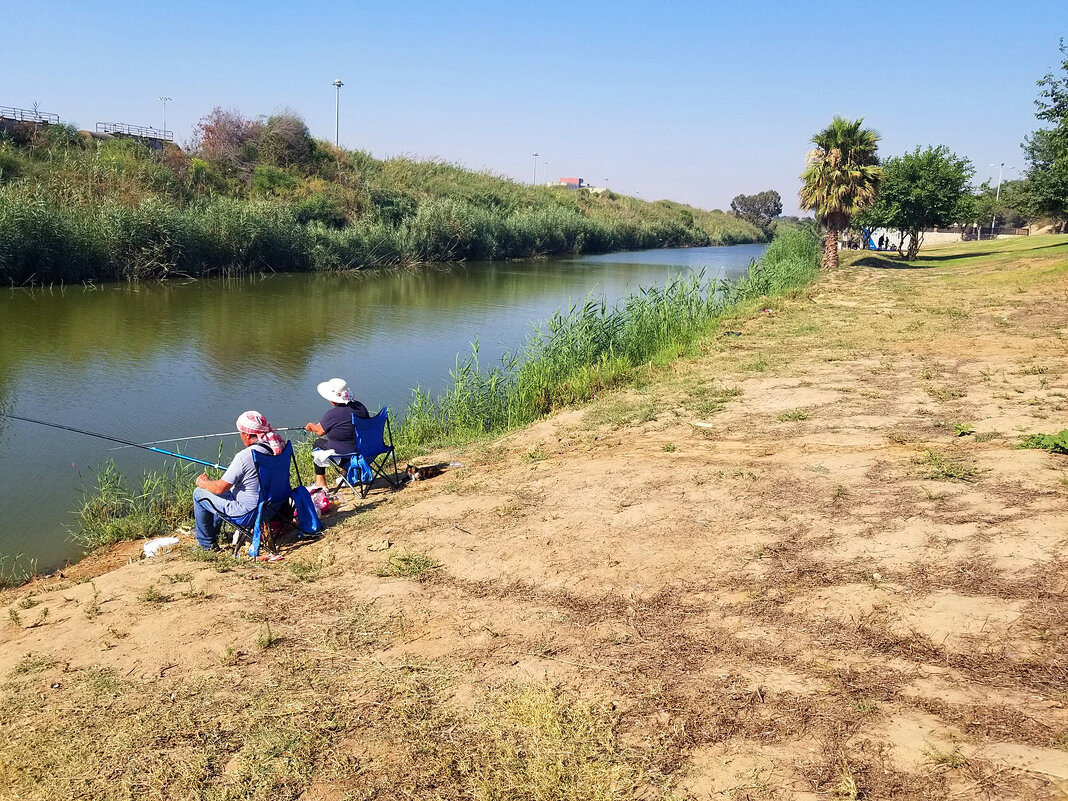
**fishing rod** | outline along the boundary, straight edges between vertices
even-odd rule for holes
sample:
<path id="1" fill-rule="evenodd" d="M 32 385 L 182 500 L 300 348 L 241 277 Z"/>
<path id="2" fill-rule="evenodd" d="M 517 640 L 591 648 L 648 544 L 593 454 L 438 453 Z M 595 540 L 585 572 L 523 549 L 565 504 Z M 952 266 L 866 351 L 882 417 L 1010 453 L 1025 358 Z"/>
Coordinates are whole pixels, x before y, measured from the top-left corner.
<path id="1" fill-rule="evenodd" d="M 146 442 L 109 448 L 109 451 L 124 449 L 130 447 L 136 447 L 163 444 L 174 442 L 187 441 L 226 436 L 233 435 L 237 435 L 241 432 L 235 431 L 212 434 L 190 436 Z M 276 431 L 283 431 L 304 430 L 303 426 L 299 427 L 280 427 L 273 429 Z"/>
<path id="2" fill-rule="evenodd" d="M 140 448 L 168 456 L 193 462 L 210 467 L 225 471 L 225 466 L 173 452 L 129 441 L 106 435 L 77 428 L 0 412 L 0 416 L 23 421 L 57 429 L 64 430 L 119 443 L 127 446 Z"/>

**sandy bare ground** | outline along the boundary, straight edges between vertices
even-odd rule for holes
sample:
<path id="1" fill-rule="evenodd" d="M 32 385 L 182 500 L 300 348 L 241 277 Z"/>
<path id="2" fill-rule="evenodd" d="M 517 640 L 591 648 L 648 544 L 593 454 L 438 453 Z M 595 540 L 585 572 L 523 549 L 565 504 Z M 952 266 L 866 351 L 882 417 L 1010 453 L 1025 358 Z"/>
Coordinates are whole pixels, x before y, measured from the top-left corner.
<path id="1" fill-rule="evenodd" d="M 195 561 L 183 552 L 63 583 L 43 582 L 0 597 L 9 612 L 0 626 L 0 798 L 931 798 L 1068 798 L 1068 457 L 1014 447 L 1023 434 L 1068 428 L 1068 237 L 1035 237 L 1010 252 L 972 258 L 989 244 L 934 250 L 921 269 L 890 269 L 871 257 L 823 279 L 805 293 L 729 320 L 699 355 L 511 436 L 439 456 L 465 464 L 444 476 L 347 506 L 320 541 L 292 548 L 278 565 Z"/>

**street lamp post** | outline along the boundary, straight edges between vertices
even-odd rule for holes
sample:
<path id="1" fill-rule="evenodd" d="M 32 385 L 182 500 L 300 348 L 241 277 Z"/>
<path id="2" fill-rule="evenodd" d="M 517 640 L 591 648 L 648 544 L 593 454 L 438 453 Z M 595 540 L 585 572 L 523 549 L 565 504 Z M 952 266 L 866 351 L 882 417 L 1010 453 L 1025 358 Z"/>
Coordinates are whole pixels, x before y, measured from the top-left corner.
<path id="1" fill-rule="evenodd" d="M 999 168 L 999 176 L 996 191 L 995 204 L 999 203 L 1000 195 L 1000 188 L 1002 181 L 1003 172 L 1005 167 L 1005 163 L 1001 161 L 1000 165 L 990 164 L 991 167 L 998 166 Z M 996 204 L 995 207 L 992 218 L 991 229 L 991 238 L 994 239 L 994 229 L 996 221 L 997 211 Z M 1014 169 L 1014 167 L 1010 165 L 1008 169 Z"/>
<path id="2" fill-rule="evenodd" d="M 533 172 L 532 185 L 536 185 L 537 164 L 538 152 L 533 152 Z"/>
<path id="3" fill-rule="evenodd" d="M 336 88 L 335 111 L 335 146 L 339 148 L 339 104 L 340 88 L 344 85 L 340 78 L 333 80 L 332 85 Z"/>
<path id="4" fill-rule="evenodd" d="M 159 96 L 159 98 L 163 104 L 163 128 L 164 136 L 166 135 L 167 127 L 167 115 L 166 108 L 167 102 L 172 100 L 173 98 L 166 96 Z"/>

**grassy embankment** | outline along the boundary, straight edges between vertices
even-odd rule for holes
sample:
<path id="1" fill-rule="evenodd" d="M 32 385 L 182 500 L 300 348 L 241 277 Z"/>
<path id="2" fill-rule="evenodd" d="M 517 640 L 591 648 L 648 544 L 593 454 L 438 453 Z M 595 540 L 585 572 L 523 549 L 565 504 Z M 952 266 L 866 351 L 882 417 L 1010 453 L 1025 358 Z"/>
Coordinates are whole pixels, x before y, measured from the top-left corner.
<path id="1" fill-rule="evenodd" d="M 762 258 L 739 280 L 706 284 L 697 277 L 673 281 L 661 289 L 647 289 L 612 307 L 593 301 L 554 316 L 541 334 L 532 337 L 522 351 L 488 370 L 481 369 L 475 352 L 453 372 L 452 386 L 437 399 L 417 389 L 402 424 L 394 430 L 401 460 L 446 446 L 454 446 L 522 427 L 564 406 L 586 402 L 603 389 L 632 381 L 645 364 L 664 365 L 690 352 L 724 313 L 762 297 L 778 295 L 812 281 L 818 266 L 818 242 L 808 230 L 792 230 L 774 239 Z M 96 490 L 89 490 L 79 518 L 76 540 L 88 548 L 167 533 L 189 516 L 194 470 L 180 466 L 149 473 L 134 487 L 111 467 L 101 472 Z M 302 476 L 309 481 L 312 474 L 308 442 L 297 448 Z"/>
<path id="2" fill-rule="evenodd" d="M 763 232 L 730 214 L 702 210 L 666 200 L 647 202 L 615 193 L 528 186 L 484 172 L 473 172 L 451 164 L 400 157 L 383 160 L 312 139 L 299 119 L 281 116 L 263 124 L 244 121 L 221 144 L 207 136 L 192 154 L 170 146 L 165 152 L 151 151 L 133 139 L 90 140 L 64 125 L 16 136 L 0 134 L 0 283 L 13 285 L 287 271 L 342 270 L 438 261 L 525 258 L 574 253 L 760 241 Z"/>
<path id="3" fill-rule="evenodd" d="M 317 542 L 295 549 L 280 566 L 175 555 L 139 562 L 80 584 L 47 582 L 4 595 L 9 620 L 0 630 L 0 785 L 19 798 L 409 799 L 860 799 L 1061 799 L 1068 773 L 1065 457 L 1016 447 L 1022 436 L 1066 428 L 1068 236 L 931 250 L 911 265 L 860 253 L 804 291 L 777 298 L 769 315 L 744 305 L 720 325 L 739 334 L 706 339 L 694 357 L 642 373 L 643 381 L 604 393 L 587 406 L 466 450 L 463 469 L 395 495 L 379 495 Z M 388 552 L 367 550 L 384 537 L 396 542 Z M 395 551 L 426 555 L 419 565 Z"/>

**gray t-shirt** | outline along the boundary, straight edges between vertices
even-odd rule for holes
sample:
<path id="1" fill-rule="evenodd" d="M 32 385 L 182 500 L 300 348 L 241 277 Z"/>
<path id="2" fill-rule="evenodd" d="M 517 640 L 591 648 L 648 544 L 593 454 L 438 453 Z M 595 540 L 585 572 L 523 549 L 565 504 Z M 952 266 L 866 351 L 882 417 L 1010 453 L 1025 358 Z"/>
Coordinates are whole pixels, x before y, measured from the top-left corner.
<path id="1" fill-rule="evenodd" d="M 269 446 L 259 443 L 255 443 L 237 453 L 221 479 L 232 485 L 230 492 L 239 511 L 231 512 L 228 508 L 227 513 L 233 515 L 246 513 L 255 509 L 259 500 L 259 493 L 258 472 L 253 461 L 252 453 L 254 449 L 268 455 L 272 452 Z"/>

